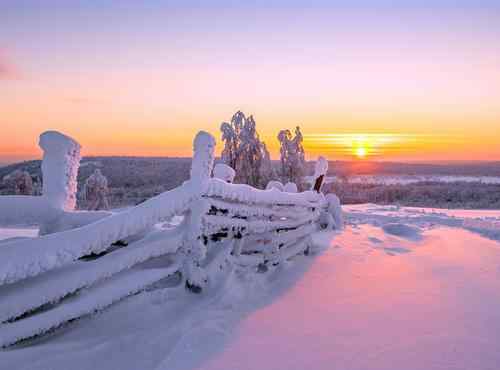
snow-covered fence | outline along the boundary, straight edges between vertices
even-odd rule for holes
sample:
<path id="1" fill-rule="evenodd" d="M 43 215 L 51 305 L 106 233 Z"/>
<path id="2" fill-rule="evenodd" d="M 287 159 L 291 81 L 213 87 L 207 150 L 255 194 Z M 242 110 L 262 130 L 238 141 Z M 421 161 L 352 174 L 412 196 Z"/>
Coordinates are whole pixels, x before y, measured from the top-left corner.
<path id="1" fill-rule="evenodd" d="M 190 243 L 190 254 L 196 256 L 189 261 L 193 264 L 188 269 L 187 279 L 188 285 L 193 286 L 197 289 L 205 285 L 211 269 L 223 267 L 228 264 L 238 267 L 251 268 L 260 271 L 264 271 L 298 254 L 307 253 L 311 245 L 310 234 L 319 229 L 319 217 L 327 206 L 324 196 L 320 193 L 309 191 L 301 193 L 292 193 L 282 192 L 274 188 L 269 190 L 259 190 L 247 185 L 228 183 L 212 177 L 206 190 L 193 208 L 197 212 L 189 222 L 194 225 Z"/>
<path id="2" fill-rule="evenodd" d="M 54 131 L 47 131 L 40 135 L 39 145 L 44 151 L 42 164 L 43 180 L 43 196 L 0 196 L 0 225 L 42 224 L 48 220 L 53 219 L 60 213 L 73 210 L 76 203 L 76 180 L 80 159 L 80 145 L 74 140 L 65 135 Z"/>
<path id="3" fill-rule="evenodd" d="M 53 230 L 64 230 L 35 238 L 3 242 L 0 248 L 0 323 L 0 346 L 9 345 L 23 339 L 38 335 L 57 327 L 68 321 L 104 308 L 117 301 L 175 273 L 179 273 L 188 288 L 196 292 L 210 283 L 210 276 L 224 268 L 246 269 L 263 272 L 298 254 L 307 254 L 311 248 L 310 234 L 319 229 L 331 205 L 321 193 L 314 191 L 291 193 L 272 188 L 268 190 L 259 190 L 247 185 L 232 184 L 218 178 L 210 177 L 213 169 L 215 140 L 209 133 L 201 132 L 195 137 L 193 161 L 189 180 L 179 187 L 163 193 L 121 213 L 73 211 L 76 173 L 79 157 L 79 146 L 73 141 L 64 141 L 67 137 L 50 134 L 56 145 L 66 142 L 72 145 L 60 145 L 54 152 L 50 144 L 51 140 L 43 140 L 42 146 L 47 154 L 44 158 L 44 175 L 58 177 L 47 182 L 43 197 L 0 197 L 0 206 L 14 207 L 25 202 L 24 214 L 34 213 L 42 224 L 53 218 L 54 214 L 36 214 L 36 208 L 54 210 L 64 215 L 62 225 L 52 225 Z M 175 215 L 183 215 L 183 223 L 173 228 L 162 228 L 159 224 Z M 142 263 L 157 257 L 167 258 L 169 262 L 158 267 L 147 267 Z M 116 249 L 111 247 L 113 243 L 128 238 L 130 243 L 127 247 Z M 105 253 L 102 257 L 85 262 L 82 257 Z M 0 227 L 5 220 L 12 222 L 3 215 L 6 208 L 0 208 Z M 63 305 L 58 303 L 70 295 Z M 20 213 L 18 220 L 24 221 Z"/>
<path id="4" fill-rule="evenodd" d="M 39 145 L 43 151 L 42 169 L 43 177 L 43 194 L 39 196 L 26 196 L 22 195 L 12 196 L 0 196 L 0 225 L 6 226 L 13 225 L 38 225 L 41 235 L 62 231 L 82 226 L 112 214 L 108 212 L 75 212 L 77 185 L 77 176 L 80 163 L 80 144 L 73 139 L 56 131 L 48 131 L 41 134 L 39 140 Z"/>

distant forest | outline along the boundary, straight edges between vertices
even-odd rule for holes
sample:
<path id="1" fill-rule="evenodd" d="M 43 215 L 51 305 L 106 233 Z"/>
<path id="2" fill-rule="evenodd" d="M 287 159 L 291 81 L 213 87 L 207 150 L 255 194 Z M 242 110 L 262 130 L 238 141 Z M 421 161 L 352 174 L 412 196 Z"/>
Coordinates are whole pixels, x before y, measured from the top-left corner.
<path id="1" fill-rule="evenodd" d="M 191 158 L 139 157 L 83 157 L 78 178 L 80 192 L 83 188 L 83 184 L 96 168 L 100 168 L 108 180 L 110 189 L 109 201 L 112 207 L 119 207 L 138 204 L 155 195 L 178 186 L 189 177 Z M 450 208 L 467 208 L 500 209 L 500 185 L 473 183 L 452 183 L 424 182 L 406 185 L 356 184 L 346 181 L 340 181 L 325 185 L 324 190 L 335 192 L 344 204 L 369 202 L 383 204 L 393 204 Z M 431 164 L 397 163 L 355 161 L 330 161 L 329 175 L 336 175 L 346 180 L 353 175 L 375 174 L 380 175 L 427 175 L 500 176 L 500 162 L 474 162 Z M 36 183 L 41 181 L 41 161 L 33 160 L 4 166 L 0 168 L 0 195 L 12 194 L 13 190 L 1 181 L 8 174 L 17 169 L 28 171 Z M 313 172 L 314 162 L 309 162 L 309 173 Z M 79 196 L 79 206 L 85 208 L 80 195 Z M 274 166 L 278 166 L 278 161 L 273 161 Z"/>

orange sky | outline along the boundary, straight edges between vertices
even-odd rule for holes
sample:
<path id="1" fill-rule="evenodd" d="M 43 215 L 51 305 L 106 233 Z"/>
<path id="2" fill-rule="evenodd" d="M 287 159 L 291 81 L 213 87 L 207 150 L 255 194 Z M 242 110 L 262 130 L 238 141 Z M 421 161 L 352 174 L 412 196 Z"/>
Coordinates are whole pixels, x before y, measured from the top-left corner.
<path id="1" fill-rule="evenodd" d="M 309 159 L 323 153 L 330 159 L 351 159 L 361 145 L 366 158 L 381 160 L 500 160 L 500 13 L 481 9 L 463 11 L 447 8 L 426 11 L 419 9 L 394 9 L 376 13 L 364 9 L 308 8 L 267 9 L 263 5 L 248 12 L 244 28 L 236 20 L 239 11 L 228 9 L 166 9 L 128 7 L 104 9 L 63 7 L 57 10 L 29 11 L 13 6 L 0 16 L 4 31 L 0 35 L 0 162 L 38 157 L 37 136 L 46 129 L 57 129 L 73 137 L 83 145 L 85 155 L 128 155 L 191 156 L 191 139 L 199 129 L 207 130 L 219 138 L 218 126 L 237 110 L 254 115 L 258 130 L 276 159 L 278 152 L 277 134 L 280 129 L 301 126 Z"/>

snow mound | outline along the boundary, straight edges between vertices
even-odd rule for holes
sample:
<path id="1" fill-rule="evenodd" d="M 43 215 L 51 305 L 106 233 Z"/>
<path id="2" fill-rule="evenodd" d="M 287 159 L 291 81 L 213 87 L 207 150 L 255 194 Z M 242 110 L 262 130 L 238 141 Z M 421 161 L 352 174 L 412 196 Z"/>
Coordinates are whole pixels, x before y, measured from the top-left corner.
<path id="1" fill-rule="evenodd" d="M 296 184 L 292 182 L 289 182 L 285 184 L 283 190 L 284 192 L 293 193 L 298 193 L 298 189 Z"/>
<path id="2" fill-rule="evenodd" d="M 220 163 L 215 165 L 213 172 L 214 177 L 222 180 L 226 182 L 232 183 L 234 180 L 236 173 L 234 169 L 229 166 L 225 164 Z"/>
<path id="3" fill-rule="evenodd" d="M 388 223 L 381 228 L 388 234 L 394 235 L 400 237 L 411 240 L 420 240 L 422 237 L 420 228 L 401 223 Z"/>
<path id="4" fill-rule="evenodd" d="M 284 187 L 282 183 L 278 181 L 274 181 L 274 180 L 268 183 L 266 187 L 266 190 L 275 189 L 280 190 L 278 191 L 283 191 L 284 189 Z"/>

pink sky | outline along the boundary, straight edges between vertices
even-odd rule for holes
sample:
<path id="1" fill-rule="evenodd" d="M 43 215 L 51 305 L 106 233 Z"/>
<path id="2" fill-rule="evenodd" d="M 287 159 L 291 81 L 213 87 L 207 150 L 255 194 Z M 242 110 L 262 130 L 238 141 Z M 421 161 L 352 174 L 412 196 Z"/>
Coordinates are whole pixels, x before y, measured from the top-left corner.
<path id="1" fill-rule="evenodd" d="M 36 145 L 38 135 L 49 128 L 59 130 L 81 141 L 86 155 L 127 155 L 190 156 L 192 136 L 201 128 L 219 137 L 218 127 L 238 109 L 255 116 L 258 129 L 275 158 L 278 154 L 276 135 L 280 129 L 300 125 L 306 137 L 305 146 L 310 158 L 323 153 L 331 159 L 351 159 L 355 149 L 351 144 L 316 140 L 323 135 L 342 134 L 351 136 L 381 134 L 405 139 L 386 144 L 366 142 L 369 157 L 380 160 L 500 160 L 500 20 L 499 11 L 479 8 L 464 9 L 447 6 L 435 8 L 387 8 L 375 12 L 367 6 L 349 9 L 322 4 L 309 7 L 298 4 L 268 8 L 263 4 L 250 8 L 226 7 L 222 4 L 209 8 L 187 8 L 175 3 L 97 7 L 54 2 L 54 6 L 40 9 L 35 5 L 21 9 L 13 2 L 0 9 L 0 21 L 5 31 L 0 34 L 0 125 L 0 161 L 24 159 L 39 156 L 40 152 Z"/>

